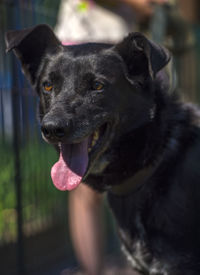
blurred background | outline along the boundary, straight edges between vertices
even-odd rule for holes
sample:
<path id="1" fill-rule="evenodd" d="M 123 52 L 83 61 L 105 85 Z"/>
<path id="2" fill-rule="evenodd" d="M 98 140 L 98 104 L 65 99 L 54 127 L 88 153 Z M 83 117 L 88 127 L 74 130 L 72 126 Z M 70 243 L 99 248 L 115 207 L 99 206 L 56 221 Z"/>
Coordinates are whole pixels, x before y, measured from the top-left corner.
<path id="1" fill-rule="evenodd" d="M 199 104 L 200 100 L 200 6 L 199 0 L 190 0 L 166 1 L 161 5 L 154 3 L 150 15 L 142 15 L 136 7 L 130 7 L 131 0 L 127 1 L 111 0 L 93 1 L 69 0 L 72 6 L 76 3 L 76 13 L 71 15 L 74 20 L 66 26 L 64 21 L 68 20 L 67 14 L 70 11 L 66 7 L 68 1 L 48 0 L 0 0 L 0 274 L 5 275 L 46 274 L 72 274 L 78 265 L 72 245 L 70 241 L 67 210 L 68 200 L 68 193 L 59 191 L 51 184 L 50 171 L 52 165 L 57 159 L 57 155 L 54 149 L 42 141 L 36 115 L 38 99 L 21 72 L 19 64 L 12 53 L 6 55 L 4 37 L 5 32 L 10 29 L 19 29 L 32 26 L 41 23 L 47 23 L 55 29 L 60 39 L 65 43 L 92 40 L 98 40 L 117 41 L 130 31 L 138 30 L 145 33 L 154 40 L 165 45 L 173 53 L 174 61 L 172 68 L 172 85 L 177 87 L 178 92 L 183 97 Z M 105 204 L 104 208 L 105 232 L 105 252 L 107 259 L 120 259 L 119 247 L 112 219 Z M 100 22 L 105 14 L 108 17 L 115 13 L 114 19 L 106 21 L 111 30 L 114 23 L 120 18 L 118 25 L 120 29 L 120 33 L 111 32 L 105 35 L 102 27 L 100 35 L 91 22 L 86 20 L 94 13 L 95 8 L 101 11 L 96 18 Z M 78 19 L 85 32 L 84 36 L 77 35 L 78 30 L 73 31 L 72 26 L 76 25 Z M 66 19 L 63 19 L 63 14 L 66 10 Z"/>

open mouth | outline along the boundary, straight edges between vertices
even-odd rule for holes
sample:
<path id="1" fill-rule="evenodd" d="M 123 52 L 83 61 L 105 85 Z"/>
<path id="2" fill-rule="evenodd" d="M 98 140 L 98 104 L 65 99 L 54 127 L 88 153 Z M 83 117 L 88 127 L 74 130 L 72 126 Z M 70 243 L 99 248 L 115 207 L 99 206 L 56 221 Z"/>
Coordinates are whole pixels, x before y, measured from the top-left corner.
<path id="1" fill-rule="evenodd" d="M 60 155 L 58 162 L 55 163 L 51 170 L 51 176 L 54 184 L 56 188 L 63 191 L 68 190 L 72 190 L 80 184 L 83 179 L 85 179 L 91 170 L 94 163 L 102 153 L 106 150 L 109 138 L 110 128 L 108 123 L 105 123 L 91 134 L 83 139 L 80 143 L 70 144 L 59 143 Z"/>

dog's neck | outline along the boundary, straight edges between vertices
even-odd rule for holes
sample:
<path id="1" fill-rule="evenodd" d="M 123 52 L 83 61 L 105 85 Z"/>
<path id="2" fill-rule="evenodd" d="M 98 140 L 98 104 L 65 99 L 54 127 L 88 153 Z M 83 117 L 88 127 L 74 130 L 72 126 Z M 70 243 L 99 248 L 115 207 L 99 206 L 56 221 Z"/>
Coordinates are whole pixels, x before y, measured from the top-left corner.
<path id="1" fill-rule="evenodd" d="M 157 164 L 164 154 L 168 154 L 172 151 L 167 148 L 173 145 L 174 142 L 179 142 L 179 137 L 177 133 L 182 133 L 183 129 L 176 129 L 182 127 L 181 118 L 187 120 L 187 113 L 183 114 L 185 111 L 178 102 L 176 103 L 169 95 L 156 96 L 160 104 L 155 104 L 160 107 L 156 109 L 155 119 L 147 124 L 124 135 L 115 140 L 104 154 L 104 159 L 107 159 L 107 164 L 100 175 L 90 175 L 88 179 L 88 183 L 96 189 L 102 191 L 108 190 L 114 186 L 126 184 L 127 186 L 127 191 L 129 188 L 129 181 L 135 177 L 149 177 Z M 173 117 L 173 121 L 171 114 L 178 114 Z M 136 180 L 139 182 L 135 185 L 140 185 L 140 180 Z M 176 146 L 177 150 L 180 147 Z M 183 136 L 187 134 L 184 132 Z M 90 184 L 90 180 L 93 182 Z M 131 191 L 132 187 L 130 187 Z"/>
<path id="2" fill-rule="evenodd" d="M 90 175 L 87 181 L 90 183 L 92 181 L 91 185 L 96 189 L 101 191 L 110 190 L 114 187 L 113 192 L 117 193 L 117 192 L 121 193 L 121 191 L 124 187 L 124 192 L 127 193 L 133 191 L 143 183 L 144 179 L 149 177 L 155 168 L 154 168 L 158 163 L 163 151 L 163 144 L 159 144 L 157 140 L 151 138 L 154 136 L 153 132 L 156 132 L 158 139 L 160 138 L 158 128 L 157 130 L 153 122 L 143 127 L 134 131 L 112 143 L 112 146 L 108 150 L 102 157 L 103 162 L 101 163 L 107 164 L 100 173 L 94 173 Z M 98 167 L 101 161 L 98 161 Z M 134 187 L 132 184 L 134 181 Z"/>
<path id="3" fill-rule="evenodd" d="M 162 157 L 162 155 L 159 160 L 155 163 L 152 165 L 150 165 L 141 169 L 137 172 L 131 177 L 124 181 L 120 184 L 112 186 L 111 187 L 109 191 L 110 192 L 115 195 L 120 196 L 125 196 L 137 191 L 151 178 L 159 165 L 161 161 Z"/>
<path id="4" fill-rule="evenodd" d="M 188 125 L 191 118 L 188 111 L 182 107 L 182 104 L 176 103 L 171 104 L 166 102 L 166 109 L 162 109 L 155 119 L 152 123 L 141 129 L 132 133 L 132 146 L 130 146 L 129 150 L 124 150 L 129 154 L 125 158 L 130 160 L 129 156 L 133 155 L 132 161 L 129 161 L 127 167 L 124 166 L 124 173 L 128 174 L 122 178 L 111 185 L 110 192 L 116 195 L 123 196 L 134 192 L 141 188 L 153 175 L 164 158 L 168 155 L 168 159 L 170 159 L 177 154 L 177 150 L 181 150 L 180 146 L 187 135 L 187 133 L 183 127 L 181 121 L 181 116 Z M 172 122 L 170 115 L 168 120 L 166 120 L 166 116 L 169 112 L 177 115 Z M 126 146 L 126 142 L 121 142 L 122 146 Z M 162 120 L 162 117 L 165 118 L 165 124 Z M 121 158 L 123 164 L 123 155 Z M 169 150 L 172 148 L 173 146 L 173 150 Z M 117 177 L 119 178 L 119 173 Z"/>

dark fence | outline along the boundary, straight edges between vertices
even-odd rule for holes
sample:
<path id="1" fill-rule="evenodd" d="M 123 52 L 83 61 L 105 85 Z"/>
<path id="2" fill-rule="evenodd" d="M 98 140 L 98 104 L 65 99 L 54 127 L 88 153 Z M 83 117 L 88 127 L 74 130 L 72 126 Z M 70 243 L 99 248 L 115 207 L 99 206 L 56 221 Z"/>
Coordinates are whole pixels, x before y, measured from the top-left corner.
<path id="1" fill-rule="evenodd" d="M 50 167 L 57 158 L 56 152 L 42 141 L 40 135 L 35 113 L 37 106 L 37 98 L 22 75 L 18 64 L 13 54 L 5 55 L 4 34 L 6 30 L 26 27 L 41 23 L 47 23 L 54 27 L 56 20 L 56 12 L 60 1 L 30 0 L 0 1 L 0 274 L 6 275 L 43 274 L 60 274 L 53 269 L 59 263 L 69 267 L 74 264 L 74 260 L 68 232 L 67 211 L 67 193 L 58 192 L 52 185 L 50 178 Z M 178 83 L 181 92 L 186 97 L 196 102 L 200 102 L 200 68 L 198 60 L 200 60 L 200 31 L 199 26 L 193 26 L 195 42 L 192 48 L 176 57 L 176 66 L 178 70 Z"/>
<path id="2" fill-rule="evenodd" d="M 72 263 L 71 249 L 68 238 L 67 215 L 67 193 L 63 193 L 58 191 L 52 186 L 50 178 L 50 168 L 52 164 L 57 158 L 55 151 L 41 140 L 36 119 L 37 98 L 21 74 L 19 65 L 16 60 L 13 54 L 5 55 L 5 49 L 3 37 L 6 30 L 27 27 L 35 24 L 44 22 L 53 26 L 56 19 L 56 11 L 59 1 L 16 1 L 0 1 L 0 117 L 0 260 L 0 273 L 5 275 L 8 274 L 29 274 L 33 273 L 38 274 L 40 270 L 44 270 L 44 265 L 47 266 L 60 261 L 65 258 L 67 260 L 66 265 Z"/>

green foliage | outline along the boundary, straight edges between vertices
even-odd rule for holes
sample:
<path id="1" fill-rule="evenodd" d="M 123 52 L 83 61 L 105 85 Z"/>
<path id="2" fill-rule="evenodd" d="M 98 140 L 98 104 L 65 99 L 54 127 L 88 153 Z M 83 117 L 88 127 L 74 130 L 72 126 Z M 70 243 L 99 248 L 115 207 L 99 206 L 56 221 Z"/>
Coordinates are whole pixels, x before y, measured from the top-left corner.
<path id="1" fill-rule="evenodd" d="M 21 192 L 23 212 L 23 217 L 24 231 L 26 235 L 30 235 L 42 229 L 42 227 L 46 226 L 50 223 L 60 219 L 63 214 L 63 211 L 66 212 L 66 193 L 58 191 L 51 182 L 50 175 L 51 167 L 58 157 L 54 149 L 50 146 L 35 140 L 33 140 L 20 148 L 20 164 L 21 186 Z M 16 239 L 16 223 L 17 219 L 16 206 L 16 191 L 14 179 L 15 178 L 14 155 L 11 145 L 0 146 L 0 153 L 1 157 L 0 164 L 1 169 L 0 170 L 0 241 L 11 241 Z"/>

